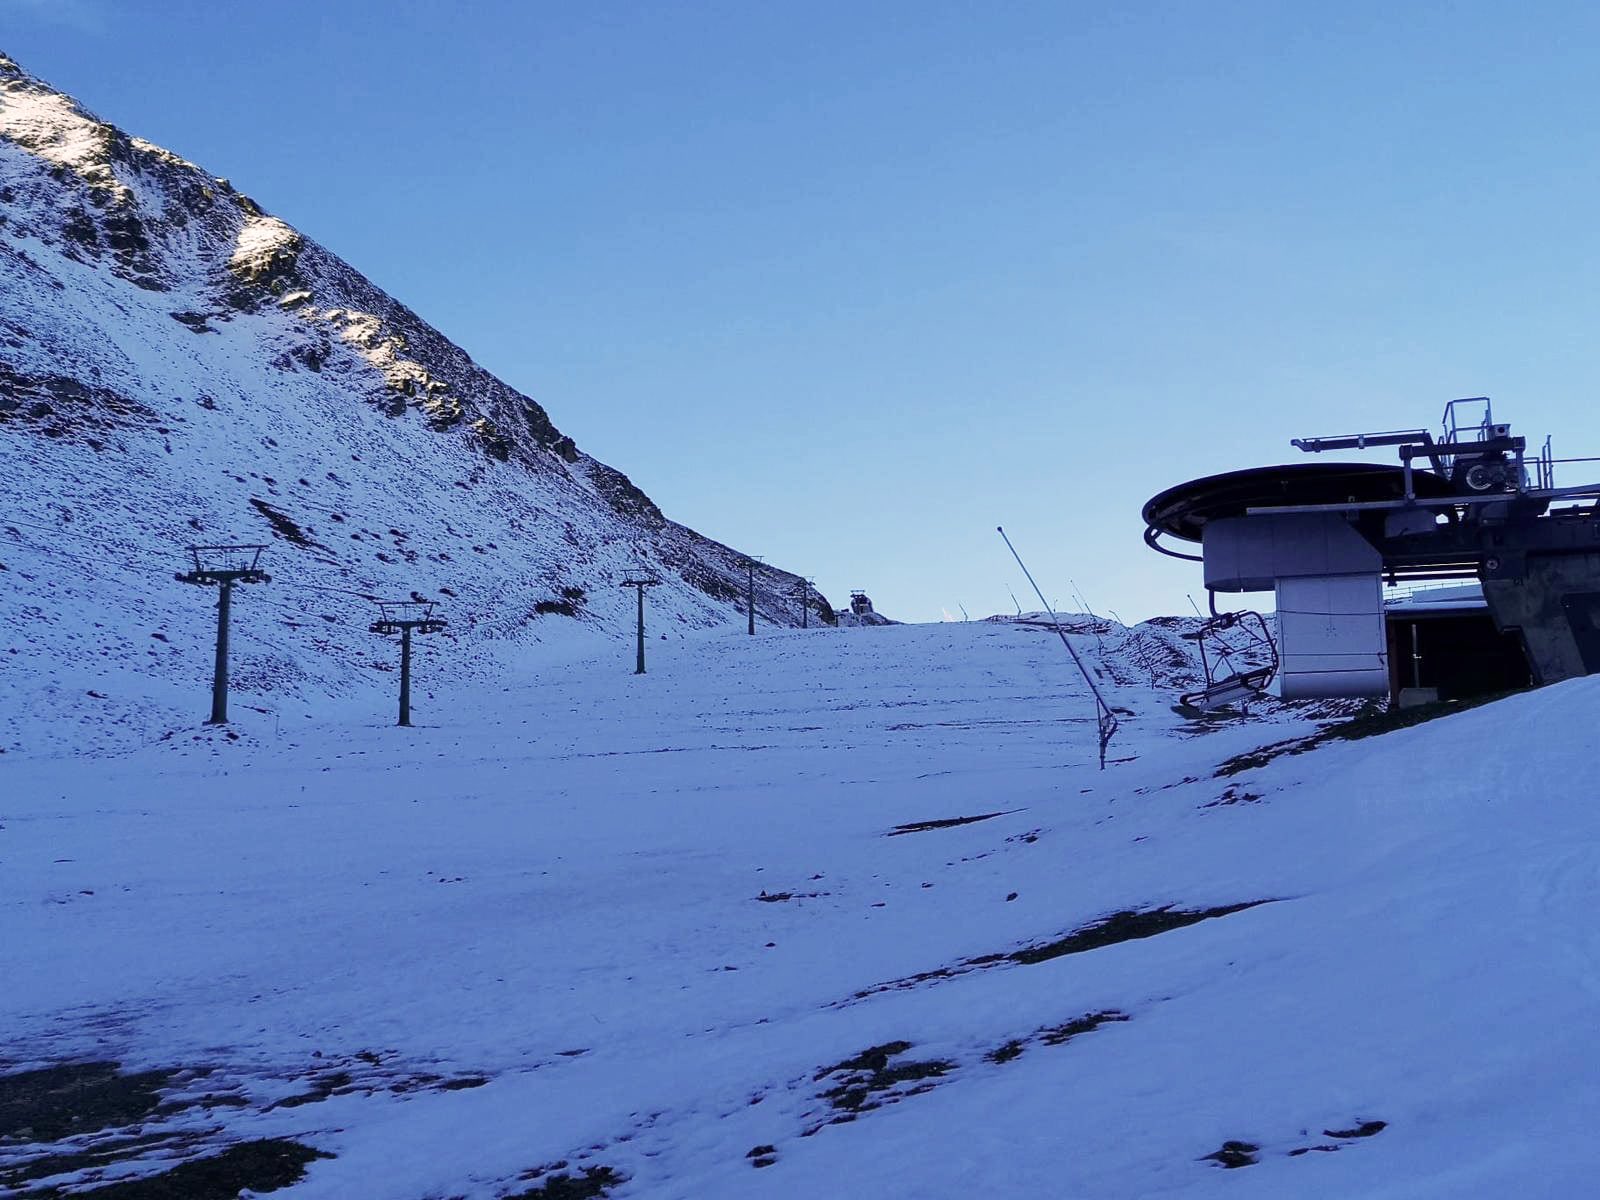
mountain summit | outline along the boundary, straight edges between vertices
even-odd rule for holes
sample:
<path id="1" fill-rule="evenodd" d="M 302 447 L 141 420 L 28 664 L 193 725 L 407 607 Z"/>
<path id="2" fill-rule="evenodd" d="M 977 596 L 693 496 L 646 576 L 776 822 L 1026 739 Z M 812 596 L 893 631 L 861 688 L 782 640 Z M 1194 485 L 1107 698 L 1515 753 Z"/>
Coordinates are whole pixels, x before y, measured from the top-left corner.
<path id="1" fill-rule="evenodd" d="M 669 520 L 625 475 L 583 453 L 538 404 L 480 367 L 461 349 L 346 263 L 198 165 L 107 124 L 0 53 L 0 615 L 17 640 L 0 664 L 5 709 L 34 714 L 11 747 L 117 742 L 116 729 L 149 726 L 134 713 L 153 707 L 170 717 L 196 711 L 207 679 L 211 594 L 174 581 L 190 543 L 266 543 L 271 584 L 239 590 L 234 682 L 265 706 L 387 689 L 394 650 L 368 631 L 372 599 L 436 599 L 452 625 L 438 643 L 434 677 L 489 678 L 537 646 L 631 633 L 632 595 L 618 585 L 640 571 L 662 580 L 648 601 L 653 637 L 743 620 L 743 555 Z M 800 577 L 764 565 L 756 572 L 756 608 L 762 625 L 800 624 Z M 812 621 L 832 619 L 826 600 L 811 591 Z"/>

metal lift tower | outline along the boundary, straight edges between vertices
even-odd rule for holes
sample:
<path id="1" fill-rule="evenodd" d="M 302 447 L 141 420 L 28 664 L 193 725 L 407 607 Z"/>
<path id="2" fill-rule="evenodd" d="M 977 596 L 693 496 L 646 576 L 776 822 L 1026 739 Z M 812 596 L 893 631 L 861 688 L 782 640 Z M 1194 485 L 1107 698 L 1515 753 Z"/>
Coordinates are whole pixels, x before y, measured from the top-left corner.
<path id="1" fill-rule="evenodd" d="M 228 659 L 232 589 L 236 583 L 268 583 L 271 577 L 259 568 L 259 559 L 266 545 L 246 545 L 200 546 L 188 547 L 194 562 L 193 571 L 175 573 L 179 582 L 202 586 L 217 585 L 219 589 L 211 714 L 207 723 L 218 725 L 227 723 Z"/>
<path id="2" fill-rule="evenodd" d="M 372 632 L 386 635 L 401 634 L 401 665 L 398 725 L 404 727 L 411 726 L 411 683 L 412 633 L 424 635 L 440 632 L 447 627 L 447 621 L 434 615 L 435 601 L 377 601 L 380 616 L 370 627 Z"/>

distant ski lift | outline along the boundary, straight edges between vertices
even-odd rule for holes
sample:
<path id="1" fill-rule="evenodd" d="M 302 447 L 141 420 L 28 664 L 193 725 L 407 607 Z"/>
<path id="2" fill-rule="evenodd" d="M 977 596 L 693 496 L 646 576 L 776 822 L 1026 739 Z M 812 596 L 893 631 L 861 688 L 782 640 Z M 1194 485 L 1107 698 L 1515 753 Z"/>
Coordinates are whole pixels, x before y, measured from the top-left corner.
<path id="1" fill-rule="evenodd" d="M 1264 693 L 1278 671 L 1279 659 L 1276 643 L 1263 616 L 1252 610 L 1216 614 L 1213 597 L 1213 616 L 1198 628 L 1196 636 L 1206 680 L 1204 688 L 1180 696 L 1181 703 L 1189 707 L 1206 710 L 1252 699 Z"/>

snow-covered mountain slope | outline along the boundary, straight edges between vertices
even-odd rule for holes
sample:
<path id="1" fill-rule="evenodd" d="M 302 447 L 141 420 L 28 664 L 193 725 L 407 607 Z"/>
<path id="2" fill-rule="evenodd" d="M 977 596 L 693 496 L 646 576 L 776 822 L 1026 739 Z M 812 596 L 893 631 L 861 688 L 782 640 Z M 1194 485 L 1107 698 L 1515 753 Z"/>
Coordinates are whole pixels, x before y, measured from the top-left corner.
<path id="1" fill-rule="evenodd" d="M 676 633 L 739 621 L 746 580 L 738 553 L 670 521 L 626 477 L 578 450 L 540 406 L 475 365 L 465 352 L 339 259 L 201 168 L 101 121 L 0 55 L 0 622 L 10 633 L 0 668 L 0 710 L 33 714 L 27 735 L 0 734 L 7 750 L 130 744 L 146 728 L 203 713 L 214 593 L 174 582 L 189 543 L 267 542 L 270 585 L 242 589 L 236 603 L 236 686 L 259 705 L 290 712 L 334 698 L 386 693 L 394 650 L 368 631 L 372 597 L 437 599 L 451 624 L 436 657 L 455 676 L 493 678 L 503 663 L 554 643 L 628 634 L 632 597 L 617 585 L 640 570 L 664 580 L 649 599 L 656 632 Z M 763 624 L 798 624 L 797 576 L 764 565 L 756 572 L 756 606 Z M 831 605 L 812 591 L 813 621 L 831 619 Z M 683 447 L 686 471 L 699 450 Z"/>
<path id="2" fill-rule="evenodd" d="M 1588 782 L 1600 681 L 1576 681 L 1362 741 L 1331 741 L 1300 754 L 1238 756 L 1316 728 L 1289 708 L 1197 723 L 1174 711 L 1159 672 L 1165 631 L 1082 628 L 1072 637 L 1124 719 L 1108 769 L 1097 771 L 1090 701 L 1052 633 L 1031 624 L 991 623 L 707 635 L 663 644 L 649 675 L 635 678 L 615 655 L 433 707 L 426 727 L 401 732 L 369 717 L 283 724 L 246 712 L 242 740 L 187 735 L 119 757 L 9 761 L 0 827 L 0 1029 L 0 1184 L 78 1191 L 191 1163 L 190 1195 L 203 1174 L 293 1197 L 938 1198 L 951 1197 L 1574 1197 L 1592 1192 L 1600 1046 L 1600 827 Z M 64 1121 L 47 1085 L 77 1088 L 79 1124 Z"/>

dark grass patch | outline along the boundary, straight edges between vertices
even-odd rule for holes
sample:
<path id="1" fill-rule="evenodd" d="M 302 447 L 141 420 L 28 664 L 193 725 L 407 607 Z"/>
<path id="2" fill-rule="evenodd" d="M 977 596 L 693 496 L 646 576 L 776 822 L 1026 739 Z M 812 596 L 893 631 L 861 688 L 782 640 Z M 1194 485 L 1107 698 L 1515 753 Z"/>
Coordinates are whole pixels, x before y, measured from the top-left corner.
<path id="1" fill-rule="evenodd" d="M 459 1091 L 483 1086 L 489 1082 L 487 1076 L 472 1074 L 450 1077 L 428 1072 L 399 1072 L 385 1067 L 380 1056 L 364 1050 L 353 1056 L 355 1060 L 376 1069 L 370 1071 L 358 1068 L 359 1076 L 346 1069 L 329 1069 L 308 1078 L 306 1090 L 281 1099 L 267 1106 L 265 1111 L 283 1108 L 293 1108 L 325 1101 L 335 1096 L 361 1095 L 367 1097 L 383 1090 L 396 1095 L 425 1091 Z M 449 878 L 439 882 L 453 882 Z"/>
<path id="2" fill-rule="evenodd" d="M 1372 1137 L 1387 1128 L 1387 1122 L 1380 1120 L 1365 1120 L 1347 1129 L 1323 1129 L 1324 1136 L 1340 1140 L 1338 1144 L 1316 1144 L 1301 1146 L 1287 1151 L 1287 1157 L 1301 1157 L 1311 1153 L 1336 1153 L 1355 1140 Z M 1203 1157 L 1198 1161 L 1211 1161 L 1229 1169 L 1252 1165 L 1259 1161 L 1260 1147 L 1255 1144 L 1241 1141 L 1228 1141 L 1217 1151 Z"/>
<path id="3" fill-rule="evenodd" d="M 1323 1129 L 1324 1136 L 1340 1139 L 1359 1139 L 1373 1136 L 1387 1128 L 1387 1122 L 1380 1120 L 1371 1120 L 1362 1122 L 1353 1128 L 1342 1130 Z"/>
<path id="4" fill-rule="evenodd" d="M 433 1090 L 447 1092 L 474 1089 L 485 1085 L 490 1081 L 488 1077 L 476 1074 L 450 1077 L 445 1077 L 429 1073 L 419 1073 L 400 1077 L 387 1085 L 387 1091 L 396 1094 Z M 385 1088 L 381 1080 L 357 1085 L 337 1091 L 338 1095 L 353 1094 L 370 1095 Z"/>
<path id="5" fill-rule="evenodd" d="M 318 546 L 294 520 L 260 498 L 252 497 L 248 502 L 269 521 L 275 533 L 293 544 L 305 547 L 314 547 Z"/>
<path id="6" fill-rule="evenodd" d="M 941 1077 L 949 1072 L 955 1065 L 946 1061 L 930 1060 L 922 1062 L 911 1062 L 895 1065 L 871 1074 L 860 1081 L 842 1084 L 823 1093 L 823 1097 L 838 1109 L 856 1112 L 878 1106 L 870 1101 L 875 1094 L 886 1092 L 901 1084 Z"/>
<path id="7" fill-rule="evenodd" d="M 320 1152 L 293 1141 L 276 1139 L 242 1141 L 211 1115 L 225 1109 L 264 1111 L 237 1081 L 231 1082 L 214 1067 L 185 1067 L 124 1074 L 116 1062 L 92 1060 L 0 1075 L 0 1195 L 31 1184 L 30 1197 L 47 1200 L 63 1195 L 59 1181 L 69 1176 L 95 1172 L 71 1194 L 132 1200 L 235 1198 L 241 1189 L 263 1192 L 291 1184 Z M 452 1091 L 483 1086 L 488 1077 L 474 1073 L 452 1076 L 406 1073 L 382 1065 L 384 1056 L 366 1050 L 345 1063 L 326 1063 L 317 1073 L 300 1078 L 301 1091 L 266 1108 L 294 1108 L 341 1095 L 364 1095 L 421 1090 Z M 141 1175 L 85 1191 L 110 1169 Z"/>
<path id="8" fill-rule="evenodd" d="M 854 1121 L 858 1115 L 932 1089 L 934 1081 L 954 1069 L 955 1063 L 941 1060 L 905 1061 L 898 1058 L 913 1046 L 908 1041 L 895 1041 L 868 1048 L 841 1062 L 818 1069 L 813 1081 L 833 1084 L 818 1093 L 832 1114 L 802 1130 L 801 1137 L 811 1137 L 827 1126 Z"/>
<path id="9" fill-rule="evenodd" d="M 857 1113 L 878 1107 L 886 1098 L 886 1093 L 913 1094 L 922 1089 L 899 1090 L 902 1086 L 940 1077 L 952 1070 L 955 1064 L 941 1060 L 893 1062 L 912 1046 L 910 1042 L 896 1041 L 869 1048 L 851 1058 L 820 1071 L 815 1079 L 837 1079 L 834 1086 L 822 1092 L 821 1096 L 835 1109 L 847 1113 Z"/>
<path id="10" fill-rule="evenodd" d="M 1021 811 L 1017 810 L 1005 810 L 974 815 L 931 820 L 900 825 L 891 829 L 885 836 L 898 836 L 910 833 L 949 828 L 975 823 Z"/>
<path id="11" fill-rule="evenodd" d="M 1204 809 L 1242 804 L 1249 804 L 1259 802 L 1263 795 L 1243 790 L 1233 784 L 1227 788 L 1219 798 L 1200 806 Z"/>
<path id="12" fill-rule="evenodd" d="M 1105 1024 L 1125 1022 L 1131 1019 L 1128 1015 L 1117 1010 L 1103 1010 L 1085 1014 L 1058 1025 L 1045 1027 L 1026 1038 L 1014 1038 L 984 1055 L 986 1061 L 999 1065 L 1012 1061 L 1021 1055 L 1030 1044 L 1036 1043 L 1048 1046 L 1060 1046 Z"/>
<path id="13" fill-rule="evenodd" d="M 1003 956 L 1005 960 L 1018 964 L 1031 965 L 1132 940 L 1139 940 L 1215 918 L 1233 914 L 1268 902 L 1260 900 L 1202 909 L 1183 910 L 1168 906 L 1146 911 L 1122 911 L 1053 941 L 1024 948 Z"/>
<path id="14" fill-rule="evenodd" d="M 752 1167 L 763 1168 L 774 1164 L 777 1160 L 777 1151 L 774 1145 L 759 1145 L 751 1149 L 745 1156 L 751 1163 Z"/>
<path id="15" fill-rule="evenodd" d="M 832 1066 L 823 1068 L 813 1077 L 819 1081 L 829 1075 L 842 1072 L 882 1070 L 887 1064 L 888 1059 L 904 1052 L 912 1047 L 912 1043 L 905 1041 L 895 1041 L 866 1049 L 853 1057 Z"/>
<path id="16" fill-rule="evenodd" d="M 1076 1037 L 1095 1030 L 1104 1024 L 1125 1022 L 1131 1019 L 1128 1015 L 1117 1010 L 1104 1010 L 1097 1012 L 1089 1013 L 1059 1025 L 1045 1028 L 1039 1032 L 1038 1037 L 1045 1045 L 1054 1046 L 1062 1045 Z"/>
<path id="17" fill-rule="evenodd" d="M 873 995 L 892 990 L 900 990 L 959 976 L 981 967 L 993 965 L 1004 960 L 1004 955 L 982 956 L 981 960 L 966 960 L 953 966 L 938 968 L 873 986 L 854 993 L 850 999 L 855 1000 L 865 999 Z"/>
<path id="18" fill-rule="evenodd" d="M 160 1174 L 139 1179 L 123 1181 L 71 1193 L 74 1197 L 90 1197 L 94 1200 L 236 1200 L 242 1190 L 263 1194 L 293 1185 L 301 1179 L 309 1162 L 332 1156 L 288 1139 L 259 1139 L 236 1144 L 216 1155 L 186 1162 Z M 55 1188 L 35 1193 L 35 1200 L 52 1200 L 66 1195 Z"/>
<path id="19" fill-rule="evenodd" d="M 123 1138 L 112 1137 L 99 1140 L 84 1149 L 31 1159 L 14 1168 L 0 1168 L 0 1186 L 14 1188 L 31 1181 L 105 1167 L 140 1155 L 145 1151 L 157 1148 L 169 1152 L 193 1143 L 197 1137 L 172 1136 L 157 1133 Z"/>
<path id="20" fill-rule="evenodd" d="M 827 1106 L 805 1114 L 810 1123 L 799 1132 L 801 1137 L 812 1137 L 829 1126 L 855 1122 L 861 1115 L 927 1092 L 964 1067 L 960 1063 L 939 1059 L 914 1060 L 903 1057 L 914 1045 L 901 1039 L 868 1048 L 842 1061 L 817 1070 L 812 1081 L 824 1085 L 816 1097 Z M 1017 1059 L 1030 1045 L 1060 1046 L 1107 1023 L 1128 1021 L 1130 1016 L 1115 1009 L 1084 1014 L 1057 1025 L 1044 1027 L 1025 1037 L 1013 1038 L 982 1056 L 988 1063 L 1000 1065 Z M 748 1153 L 758 1167 L 776 1162 L 776 1152 L 771 1146 L 759 1146 Z"/>
<path id="21" fill-rule="evenodd" d="M 0 1138 L 23 1138 L 32 1142 L 45 1142 L 133 1123 L 153 1113 L 161 1103 L 160 1089 L 171 1081 L 176 1071 L 160 1070 L 128 1075 L 119 1074 L 119 1064 L 108 1061 L 69 1064 L 0 1076 Z"/>
<path id="22" fill-rule="evenodd" d="M 625 1182 L 627 1178 L 608 1166 L 583 1167 L 579 1174 L 549 1174 L 545 1172 L 565 1168 L 566 1163 L 532 1172 L 529 1177 L 543 1180 L 535 1188 L 506 1196 L 502 1200 L 595 1200 L 606 1195 L 608 1190 Z"/>
<path id="23" fill-rule="evenodd" d="M 539 601 L 533 606 L 533 610 L 536 615 L 559 615 L 576 618 L 580 613 L 576 603 L 569 599 L 547 599 Z"/>
<path id="24" fill-rule="evenodd" d="M 868 1048 L 843 1061 L 818 1070 L 813 1081 L 833 1084 L 818 1093 L 833 1114 L 803 1130 L 801 1136 L 810 1137 L 829 1125 L 854 1121 L 859 1115 L 933 1089 L 937 1082 L 958 1069 L 958 1064 L 945 1060 L 908 1060 L 901 1057 L 913 1047 L 911 1042 L 899 1040 Z M 1026 1038 L 1014 1038 L 984 1055 L 984 1059 L 993 1064 L 1004 1064 L 1018 1058 L 1030 1044 L 1060 1046 L 1107 1023 L 1129 1021 L 1128 1015 L 1115 1009 L 1087 1013 L 1058 1025 L 1044 1027 Z"/>
<path id="25" fill-rule="evenodd" d="M 1021 1055 L 1025 1047 L 1025 1043 L 1019 1039 L 1014 1039 L 985 1054 L 985 1059 L 991 1063 L 1002 1064 L 1013 1060 Z"/>
<path id="26" fill-rule="evenodd" d="M 1375 707 L 1348 720 L 1328 726 L 1314 734 L 1276 743 L 1234 756 L 1221 763 L 1214 774 L 1218 778 L 1231 776 L 1263 766 L 1280 757 L 1302 754 L 1335 741 L 1352 741 L 1385 734 L 1494 702 L 1527 689 L 1516 689 L 1455 701 L 1445 701 L 1407 708 L 1379 709 Z"/>
<path id="27" fill-rule="evenodd" d="M 1257 1164 L 1260 1148 L 1257 1144 L 1234 1140 L 1224 1141 L 1220 1149 L 1203 1157 L 1198 1161 L 1212 1161 L 1228 1169 L 1235 1169 Z"/>
<path id="28" fill-rule="evenodd" d="M 1231 905 L 1192 910 L 1181 910 L 1169 905 L 1150 910 L 1127 910 L 1113 914 L 1052 941 L 1009 951 L 981 955 L 947 966 L 894 980 L 854 993 L 849 1001 L 837 1002 L 837 1006 L 887 991 L 904 989 L 964 975 L 972 971 L 1005 965 L 1030 965 L 1127 941 L 1142 939 L 1272 902 L 1268 900 L 1257 900 Z"/>
<path id="29" fill-rule="evenodd" d="M 351 1087 L 353 1080 L 348 1072 L 334 1071 L 313 1080 L 308 1091 L 284 1098 L 269 1106 L 268 1111 L 277 1108 L 289 1108 L 322 1101 Z"/>

